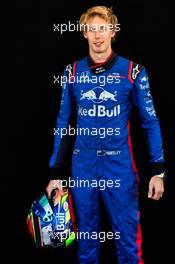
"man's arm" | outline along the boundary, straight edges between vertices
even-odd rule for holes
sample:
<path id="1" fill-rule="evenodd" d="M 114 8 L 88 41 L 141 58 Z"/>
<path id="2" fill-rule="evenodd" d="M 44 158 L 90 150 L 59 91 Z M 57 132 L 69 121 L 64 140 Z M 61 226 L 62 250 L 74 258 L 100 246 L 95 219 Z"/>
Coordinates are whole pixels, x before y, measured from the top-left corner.
<path id="1" fill-rule="evenodd" d="M 61 100 L 59 113 L 57 118 L 55 131 L 54 134 L 54 144 L 53 153 L 51 157 L 49 165 L 50 169 L 50 181 L 46 189 L 49 197 L 53 189 L 57 188 L 62 190 L 61 181 L 69 177 L 71 175 L 67 175 L 69 171 L 68 161 L 68 157 L 71 155 L 71 151 L 73 146 L 73 137 L 68 134 L 68 128 L 72 121 L 75 115 L 75 102 L 74 97 L 72 91 L 71 83 L 69 81 L 73 73 L 73 68 L 70 64 L 65 68 L 69 70 L 64 70 L 64 84 L 62 84 L 62 96 Z"/>
<path id="2" fill-rule="evenodd" d="M 149 188 L 148 197 L 157 200 L 162 197 L 164 189 L 164 184 L 163 179 L 159 177 L 164 171 L 164 162 L 161 133 L 160 129 L 159 120 L 156 114 L 150 90 L 148 76 L 144 67 L 135 65 L 136 69 L 139 69 L 138 73 L 133 80 L 133 86 L 132 95 L 134 104 L 138 109 L 139 114 L 142 128 L 143 128 L 145 137 L 148 148 L 150 159 L 151 175 L 152 177 L 149 184 Z"/>

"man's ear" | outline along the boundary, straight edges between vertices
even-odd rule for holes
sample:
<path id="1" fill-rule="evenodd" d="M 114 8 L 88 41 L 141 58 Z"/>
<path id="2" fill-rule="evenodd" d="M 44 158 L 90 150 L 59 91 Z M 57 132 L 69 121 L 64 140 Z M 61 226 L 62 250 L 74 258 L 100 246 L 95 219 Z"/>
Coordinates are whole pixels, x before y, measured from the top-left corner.
<path id="1" fill-rule="evenodd" d="M 111 35 L 112 38 L 116 36 L 116 32 L 114 30 L 113 32 L 112 30 Z"/>
<path id="2" fill-rule="evenodd" d="M 88 36 L 87 38 L 87 32 L 85 31 L 83 31 L 83 35 L 85 39 L 86 38 L 87 40 Z"/>

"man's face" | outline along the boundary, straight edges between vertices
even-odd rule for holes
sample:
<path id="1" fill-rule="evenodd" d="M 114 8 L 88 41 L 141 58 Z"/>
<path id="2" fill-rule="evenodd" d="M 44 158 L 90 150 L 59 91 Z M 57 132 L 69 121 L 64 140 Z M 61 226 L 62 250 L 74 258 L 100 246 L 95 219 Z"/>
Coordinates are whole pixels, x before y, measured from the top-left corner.
<path id="1" fill-rule="evenodd" d="M 84 37 L 88 40 L 89 48 L 92 51 L 96 53 L 102 53 L 111 48 L 111 38 L 114 37 L 116 31 L 112 30 L 112 25 L 108 24 L 105 20 L 98 16 L 96 16 L 88 20 L 87 31 L 86 31 L 83 33 Z"/>

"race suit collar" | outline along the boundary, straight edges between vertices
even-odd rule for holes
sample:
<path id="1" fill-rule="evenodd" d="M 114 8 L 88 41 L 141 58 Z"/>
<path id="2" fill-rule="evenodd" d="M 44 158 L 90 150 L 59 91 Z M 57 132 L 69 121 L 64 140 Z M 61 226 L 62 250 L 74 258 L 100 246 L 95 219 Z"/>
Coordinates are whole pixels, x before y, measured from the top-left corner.
<path id="1" fill-rule="evenodd" d="M 90 56 L 89 54 L 87 58 L 88 65 L 91 69 L 94 74 L 99 74 L 108 70 L 112 67 L 117 60 L 118 59 L 118 55 L 114 52 L 112 51 L 111 53 L 105 61 L 101 63 L 94 63 L 94 62 Z"/>

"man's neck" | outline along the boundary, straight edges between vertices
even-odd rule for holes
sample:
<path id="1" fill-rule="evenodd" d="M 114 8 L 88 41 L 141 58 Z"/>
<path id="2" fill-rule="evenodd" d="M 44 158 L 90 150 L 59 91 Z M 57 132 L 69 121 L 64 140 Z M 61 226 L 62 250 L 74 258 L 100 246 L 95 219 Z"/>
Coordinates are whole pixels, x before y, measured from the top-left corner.
<path id="1" fill-rule="evenodd" d="M 90 50 L 89 53 L 89 54 L 91 58 L 94 62 L 95 63 L 101 63 L 105 61 L 106 61 L 106 60 L 110 55 L 112 51 L 111 47 L 110 49 L 109 49 L 106 51 L 102 53 L 96 53 Z"/>

